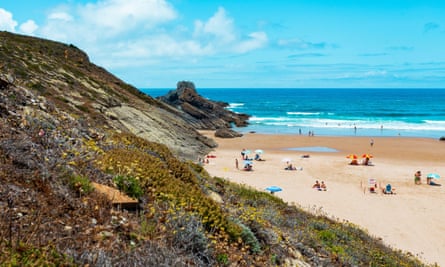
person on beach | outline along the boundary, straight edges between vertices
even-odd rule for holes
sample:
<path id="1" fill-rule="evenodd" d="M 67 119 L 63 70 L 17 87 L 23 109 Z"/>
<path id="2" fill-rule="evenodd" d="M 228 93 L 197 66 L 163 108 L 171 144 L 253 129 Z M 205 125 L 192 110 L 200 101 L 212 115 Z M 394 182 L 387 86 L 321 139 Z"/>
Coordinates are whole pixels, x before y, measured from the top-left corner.
<path id="1" fill-rule="evenodd" d="M 377 189 L 378 187 L 377 183 L 374 184 L 369 187 L 370 194 L 371 193 L 377 193 Z"/>
<path id="2" fill-rule="evenodd" d="M 442 185 L 434 182 L 432 177 L 428 177 L 426 178 L 427 180 L 427 184 L 433 186 L 440 186 Z"/>
<path id="3" fill-rule="evenodd" d="M 297 170 L 297 168 L 293 166 L 290 162 L 287 162 L 287 167 L 286 165 L 285 170 Z"/>
<path id="4" fill-rule="evenodd" d="M 259 161 L 264 161 L 261 157 L 259 153 L 256 153 L 255 156 L 254 160 Z"/>
<path id="5" fill-rule="evenodd" d="M 362 165 L 366 165 L 365 166 L 369 165 L 369 162 L 370 158 L 368 157 L 366 157 L 363 161 Z"/>
<path id="6" fill-rule="evenodd" d="M 239 169 L 239 163 L 237 157 L 235 160 L 235 165 L 236 169 Z"/>
<path id="7" fill-rule="evenodd" d="M 253 169 L 252 170 L 252 165 L 248 163 L 246 165 L 245 163 L 243 170 L 246 171 L 252 171 Z"/>
<path id="8" fill-rule="evenodd" d="M 359 164 L 357 159 L 352 159 L 350 163 L 350 165 L 359 165 Z"/>
<path id="9" fill-rule="evenodd" d="M 241 156 L 244 161 L 245 158 L 245 154 L 246 156 L 245 152 L 245 148 L 243 148 L 241 152 Z"/>
<path id="10" fill-rule="evenodd" d="M 325 183 L 323 182 L 325 181 L 322 181 L 320 186 L 320 190 L 325 191 L 327 191 L 327 187 Z"/>
<path id="11" fill-rule="evenodd" d="M 370 145 L 372 148 L 374 144 L 374 140 L 372 138 L 370 141 Z"/>
<path id="12" fill-rule="evenodd" d="M 313 184 L 312 188 L 317 190 L 321 190 L 321 185 L 318 180 L 316 180 L 314 186 Z"/>
<path id="13" fill-rule="evenodd" d="M 414 178 L 414 182 L 416 185 L 420 185 L 421 183 L 421 172 L 419 169 L 416 173 L 415 171 Z"/>

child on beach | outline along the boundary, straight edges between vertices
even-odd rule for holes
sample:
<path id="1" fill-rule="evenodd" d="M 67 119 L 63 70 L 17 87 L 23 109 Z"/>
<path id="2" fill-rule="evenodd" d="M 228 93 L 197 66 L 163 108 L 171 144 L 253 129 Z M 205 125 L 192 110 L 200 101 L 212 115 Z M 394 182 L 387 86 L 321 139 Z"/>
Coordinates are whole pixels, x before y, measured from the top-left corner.
<path id="1" fill-rule="evenodd" d="M 416 185 L 420 185 L 421 183 L 421 172 L 420 170 L 418 171 L 414 174 L 414 182 Z"/>

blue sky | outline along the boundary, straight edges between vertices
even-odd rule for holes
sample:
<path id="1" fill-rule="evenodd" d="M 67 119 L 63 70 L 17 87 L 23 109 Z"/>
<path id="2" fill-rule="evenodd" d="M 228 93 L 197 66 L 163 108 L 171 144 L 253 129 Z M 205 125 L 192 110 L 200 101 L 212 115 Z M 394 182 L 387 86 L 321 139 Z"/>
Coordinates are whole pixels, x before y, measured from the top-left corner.
<path id="1" fill-rule="evenodd" d="M 0 30 L 35 36 L 75 45 L 89 54 L 92 62 L 103 67 L 120 78 L 139 88 L 175 88 L 178 81 L 186 80 L 194 82 L 197 88 L 339 88 L 445 88 L 445 0 L 291 0 L 287 1 L 235 0 L 203 1 L 193 0 L 55 0 L 41 1 L 15 0 L 0 2 Z"/>

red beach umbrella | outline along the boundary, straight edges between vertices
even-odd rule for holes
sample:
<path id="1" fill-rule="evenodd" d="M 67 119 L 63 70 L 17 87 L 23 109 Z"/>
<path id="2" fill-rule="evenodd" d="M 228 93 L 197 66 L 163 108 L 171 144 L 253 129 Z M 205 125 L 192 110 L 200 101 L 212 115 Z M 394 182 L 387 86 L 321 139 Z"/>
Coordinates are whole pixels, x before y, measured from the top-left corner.
<path id="1" fill-rule="evenodd" d="M 373 155 L 369 154 L 364 154 L 363 153 L 362 158 L 373 158 Z"/>
<path id="2" fill-rule="evenodd" d="M 358 156 L 354 154 L 350 154 L 346 156 L 346 158 L 353 159 L 357 159 L 358 157 Z"/>

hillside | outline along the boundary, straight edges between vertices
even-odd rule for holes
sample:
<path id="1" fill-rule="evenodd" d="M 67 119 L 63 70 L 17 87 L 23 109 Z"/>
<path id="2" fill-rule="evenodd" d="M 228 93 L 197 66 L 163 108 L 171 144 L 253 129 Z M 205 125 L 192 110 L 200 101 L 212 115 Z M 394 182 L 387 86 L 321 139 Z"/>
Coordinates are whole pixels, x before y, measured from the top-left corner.
<path id="1" fill-rule="evenodd" d="M 36 38 L 11 34 L 7 32 L 0 32 L 0 62 L 1 77 L 4 85 L 11 84 L 15 90 L 20 90 L 30 100 L 34 101 L 32 105 L 47 108 L 49 102 L 53 109 L 60 109 L 81 120 L 94 131 L 94 127 L 118 131 L 128 131 L 148 140 L 165 144 L 182 158 L 191 158 L 195 156 L 197 151 L 207 152 L 215 145 L 213 141 L 204 139 L 188 124 L 184 123 L 182 117 L 183 113 L 148 96 L 99 67 L 90 62 L 88 57 L 85 53 L 73 46 Z M 26 110 L 30 109 L 30 104 L 26 103 Z M 180 136 L 175 135 L 180 132 Z"/>
<path id="2" fill-rule="evenodd" d="M 181 115 L 183 111 L 147 96 L 89 61 L 87 55 L 73 46 L 41 39 L 0 32 L 0 266 L 350 266 L 425 266 L 412 256 L 387 247 L 354 225 L 339 223 L 319 214 L 312 215 L 269 194 L 234 184 L 217 177 L 210 177 L 201 166 L 190 161 L 199 155 L 208 153 L 216 144 L 212 140 L 202 137 Z M 125 203 L 118 200 L 136 200 L 136 206 L 122 208 Z M 117 188 L 127 196 L 116 197 L 114 192 Z"/>

